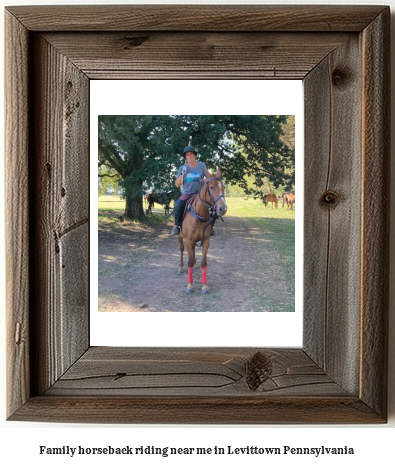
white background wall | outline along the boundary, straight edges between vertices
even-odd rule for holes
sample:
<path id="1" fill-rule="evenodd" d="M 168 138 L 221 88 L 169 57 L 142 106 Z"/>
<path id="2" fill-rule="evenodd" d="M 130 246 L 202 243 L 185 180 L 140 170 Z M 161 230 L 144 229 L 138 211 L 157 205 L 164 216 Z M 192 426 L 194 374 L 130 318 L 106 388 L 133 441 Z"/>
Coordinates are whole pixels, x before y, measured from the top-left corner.
<path id="1" fill-rule="evenodd" d="M 392 468 L 394 464 L 395 420 L 394 352 L 395 336 L 395 295 L 391 292 L 390 333 L 390 390 L 389 421 L 388 425 L 372 426 L 166 426 L 113 426 L 53 425 L 42 423 L 13 423 L 5 421 L 4 371 L 5 358 L 4 335 L 5 313 L 4 295 L 0 300 L 1 361 L 0 366 L 1 387 L 0 392 L 0 465 L 19 469 L 26 466 L 43 469 L 62 469 L 71 466 L 77 470 L 91 466 L 118 465 L 121 469 L 155 467 L 179 469 L 187 467 L 191 468 L 238 465 L 259 468 L 269 465 L 289 464 L 294 467 L 307 469 L 319 467 L 323 469 L 352 466 Z M 348 446 L 354 448 L 355 454 L 347 456 L 251 456 L 208 456 L 204 457 L 182 456 L 173 456 L 166 458 L 151 456 L 140 458 L 129 456 L 111 457 L 39 455 L 39 445 L 51 447 L 69 446 L 76 447 L 121 446 L 194 447 L 234 446 L 282 447 L 288 445 L 294 447 L 341 447 Z M 350 1 L 312 1 L 306 0 L 290 2 L 270 0 L 269 4 L 324 4 L 368 4 L 389 5 L 395 12 L 395 0 L 362 2 Z M 11 0 L 1 5 L 52 4 L 107 4 L 112 2 L 98 0 L 88 1 L 41 1 Z M 0 207 L 0 290 L 4 292 L 4 239 L 4 210 Z M 204 4 L 265 4 L 261 1 L 237 2 L 219 0 L 208 2 L 196 1 L 188 3 Z M 112 3 L 148 3 L 153 4 L 186 3 L 172 0 L 139 2 L 117 0 Z M 395 267 L 394 246 L 392 246 L 391 263 L 392 274 Z M 0 45 L 0 52 L 3 65 L 3 44 Z M 2 124 L 0 131 L 2 142 L 4 137 Z M 395 182 L 394 171 L 392 171 L 392 187 Z M 393 140 L 395 120 L 393 118 L 392 135 Z M 395 211 L 394 197 L 392 193 L 392 207 Z M 3 25 L 3 8 L 0 20 Z M 392 222 L 392 235 L 394 232 L 394 222 Z M 4 110 L 4 101 L 1 95 L 2 106 Z M 392 25 L 395 18 L 392 13 Z"/>

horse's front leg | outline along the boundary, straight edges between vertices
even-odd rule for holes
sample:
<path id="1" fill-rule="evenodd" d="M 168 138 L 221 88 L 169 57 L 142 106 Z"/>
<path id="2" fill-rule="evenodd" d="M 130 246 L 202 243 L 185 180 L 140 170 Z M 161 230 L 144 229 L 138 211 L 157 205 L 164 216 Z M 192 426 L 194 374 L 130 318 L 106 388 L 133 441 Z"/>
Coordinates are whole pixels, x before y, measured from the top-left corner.
<path id="1" fill-rule="evenodd" d="M 193 276 L 194 256 L 194 249 L 195 249 L 192 242 L 188 240 L 188 242 L 186 242 L 186 246 L 188 254 L 188 287 L 187 285 L 186 293 L 192 293 L 193 291 Z"/>
<path id="2" fill-rule="evenodd" d="M 201 262 L 202 274 L 201 278 L 202 288 L 202 293 L 206 295 L 209 291 L 208 292 L 207 281 L 207 255 L 210 242 L 210 236 L 206 237 L 205 238 L 202 248 L 202 258 Z"/>
<path id="3" fill-rule="evenodd" d="M 183 254 L 184 256 L 184 246 L 183 237 L 179 235 L 178 238 L 180 250 L 180 262 L 179 267 L 178 274 L 181 274 L 185 272 L 184 269 Z"/>

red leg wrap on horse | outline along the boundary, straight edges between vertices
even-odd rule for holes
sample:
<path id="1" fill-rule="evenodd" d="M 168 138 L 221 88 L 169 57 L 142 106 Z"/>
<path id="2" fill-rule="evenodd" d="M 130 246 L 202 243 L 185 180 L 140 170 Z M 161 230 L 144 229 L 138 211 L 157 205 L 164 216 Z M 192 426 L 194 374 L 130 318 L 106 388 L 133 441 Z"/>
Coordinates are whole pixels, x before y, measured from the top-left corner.
<path id="1" fill-rule="evenodd" d="M 202 267 L 202 284 L 207 284 L 207 265 L 206 267 Z"/>
<path id="2" fill-rule="evenodd" d="M 192 284 L 193 282 L 193 267 L 188 267 L 188 283 Z"/>

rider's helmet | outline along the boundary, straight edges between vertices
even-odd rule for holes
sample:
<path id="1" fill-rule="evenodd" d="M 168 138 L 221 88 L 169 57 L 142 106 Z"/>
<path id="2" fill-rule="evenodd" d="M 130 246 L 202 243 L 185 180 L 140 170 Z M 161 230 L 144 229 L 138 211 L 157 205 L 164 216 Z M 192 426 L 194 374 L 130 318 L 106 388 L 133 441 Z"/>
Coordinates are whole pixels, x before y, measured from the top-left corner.
<path id="1" fill-rule="evenodd" d="M 188 145 L 190 146 L 185 147 L 183 151 L 183 154 L 184 158 L 187 152 L 191 152 L 195 153 L 196 156 L 197 154 L 197 149 L 196 151 L 195 147 Z"/>

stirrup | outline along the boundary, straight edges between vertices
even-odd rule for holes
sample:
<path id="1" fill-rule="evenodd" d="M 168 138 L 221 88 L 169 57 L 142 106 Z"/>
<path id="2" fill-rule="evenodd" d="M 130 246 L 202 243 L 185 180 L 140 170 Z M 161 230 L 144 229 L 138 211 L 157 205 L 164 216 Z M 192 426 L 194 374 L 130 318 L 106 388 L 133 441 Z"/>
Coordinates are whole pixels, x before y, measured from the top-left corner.
<path id="1" fill-rule="evenodd" d="M 210 238 L 212 236 L 216 236 L 217 234 L 216 235 L 216 230 L 213 228 L 215 227 L 213 227 L 210 234 Z"/>
<path id="2" fill-rule="evenodd" d="M 171 234 L 174 235 L 179 235 L 180 233 L 180 227 L 176 225 L 172 228 Z"/>

